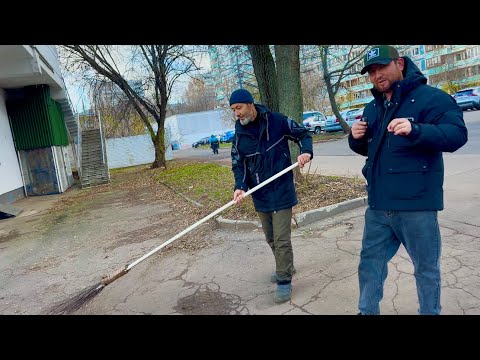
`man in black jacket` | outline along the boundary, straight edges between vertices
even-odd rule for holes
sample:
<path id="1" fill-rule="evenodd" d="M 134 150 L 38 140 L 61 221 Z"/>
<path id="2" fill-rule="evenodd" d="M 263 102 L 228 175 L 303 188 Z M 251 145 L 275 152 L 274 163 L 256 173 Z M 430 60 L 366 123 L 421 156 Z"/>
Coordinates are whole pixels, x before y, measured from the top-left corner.
<path id="1" fill-rule="evenodd" d="M 371 91 L 374 98 L 365 108 L 362 120 L 353 124 L 349 138 L 350 148 L 357 153 L 368 157 L 362 171 L 367 181 L 368 200 L 369 206 L 366 210 L 361 255 L 358 271 L 360 292 L 358 305 L 361 314 L 380 314 L 379 304 L 383 296 L 383 288 L 388 270 L 387 264 L 402 243 L 413 262 L 419 305 L 418 314 L 441 314 L 440 298 L 441 286 L 440 270 L 441 240 L 437 216 L 437 212 L 443 209 L 443 190 L 444 170 L 442 152 L 454 152 L 466 143 L 468 137 L 462 111 L 451 96 L 439 89 L 426 85 L 427 80 L 409 57 L 401 57 L 394 46 L 383 45 L 371 48 L 365 56 L 362 74 L 367 73 L 374 87 Z"/>
<path id="2" fill-rule="evenodd" d="M 300 153 L 298 161 L 301 168 L 313 158 L 312 139 L 309 131 L 290 118 L 280 113 L 271 112 L 264 105 L 254 104 L 253 96 L 246 89 L 238 89 L 231 94 L 230 105 L 237 119 L 235 126 L 235 137 L 232 144 L 231 156 L 232 160 L 232 168 L 235 179 L 235 187 L 233 199 L 238 203 L 244 198 L 245 192 L 266 180 L 291 165 L 290 154 L 288 143 L 289 138 L 300 145 Z M 253 203 L 261 221 L 266 240 L 274 255 L 276 264 L 276 270 L 272 275 L 272 281 L 277 283 L 274 301 L 278 303 L 290 300 L 292 291 L 291 280 L 295 270 L 293 262 L 293 251 L 291 241 L 291 224 L 292 208 L 297 202 L 292 172 L 291 171 L 252 193 Z"/>

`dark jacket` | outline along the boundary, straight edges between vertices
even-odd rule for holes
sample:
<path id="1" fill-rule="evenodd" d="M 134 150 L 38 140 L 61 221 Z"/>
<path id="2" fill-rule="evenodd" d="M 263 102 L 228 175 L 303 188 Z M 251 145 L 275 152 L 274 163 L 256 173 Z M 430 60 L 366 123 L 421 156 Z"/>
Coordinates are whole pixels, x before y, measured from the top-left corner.
<path id="1" fill-rule="evenodd" d="M 231 156 L 232 160 L 232 168 L 235 179 L 235 189 L 241 189 L 245 191 L 252 188 L 291 165 L 290 153 L 288 145 L 289 139 L 300 144 L 300 153 L 309 153 L 313 159 L 312 140 L 310 132 L 290 118 L 280 113 L 270 112 L 268 108 L 262 105 L 254 104 L 258 114 L 255 121 L 244 126 L 237 120 L 235 126 L 235 136 L 232 146 Z M 293 207 L 297 202 L 293 179 L 293 173 L 290 171 L 251 194 L 256 210 L 262 212 L 271 212 Z"/>
<path id="2" fill-rule="evenodd" d="M 384 106 L 385 102 L 382 95 L 375 89 L 371 89 L 374 99 L 365 107 L 363 115 L 368 121 L 367 133 L 363 138 L 355 140 L 350 133 L 349 140 L 350 148 L 357 153 L 368 157 L 362 171 L 367 180 L 368 200 L 370 207 L 377 210 L 407 210 L 412 211 L 443 210 L 443 192 L 444 170 L 442 152 L 454 152 L 466 143 L 468 136 L 463 117 L 462 111 L 451 96 L 439 89 L 426 85 L 427 80 L 416 66 L 408 57 L 405 57 L 404 79 L 393 84 L 393 92 L 389 106 Z M 395 118 L 411 118 L 412 130 L 408 136 L 395 135 L 386 130 L 388 123 Z"/>

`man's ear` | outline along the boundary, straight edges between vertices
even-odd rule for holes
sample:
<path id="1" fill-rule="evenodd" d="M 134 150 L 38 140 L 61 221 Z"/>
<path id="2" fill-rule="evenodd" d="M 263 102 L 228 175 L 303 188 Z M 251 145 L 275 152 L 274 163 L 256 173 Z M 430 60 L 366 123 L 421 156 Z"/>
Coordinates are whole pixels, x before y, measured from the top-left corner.
<path id="1" fill-rule="evenodd" d="M 399 57 L 401 58 L 398 58 L 397 63 L 399 67 L 399 68 L 402 72 L 405 68 L 405 59 L 403 57 Z"/>

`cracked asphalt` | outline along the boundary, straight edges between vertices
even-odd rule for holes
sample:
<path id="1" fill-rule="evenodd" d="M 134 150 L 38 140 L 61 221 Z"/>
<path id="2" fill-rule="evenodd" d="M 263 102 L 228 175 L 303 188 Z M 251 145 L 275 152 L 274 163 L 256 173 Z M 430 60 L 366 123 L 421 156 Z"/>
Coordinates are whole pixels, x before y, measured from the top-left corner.
<path id="1" fill-rule="evenodd" d="M 270 283 L 270 275 L 274 268 L 273 257 L 260 229 L 240 229 L 219 227 L 214 220 L 207 223 L 208 230 L 201 236 L 208 236 L 209 246 L 194 251 L 173 248 L 155 254 L 109 285 L 75 314 L 167 314 L 278 315 L 282 314 L 307 315 L 339 314 L 352 315 L 357 313 L 358 282 L 357 275 L 365 206 L 293 230 L 292 239 L 297 272 L 293 279 L 292 301 L 281 304 L 273 303 L 274 284 Z M 56 302 L 70 297 L 80 290 L 99 281 L 101 276 L 110 274 L 154 248 L 172 236 L 170 227 L 175 218 L 166 202 L 128 204 L 122 200 L 124 196 L 107 192 L 95 197 L 91 207 L 84 211 L 81 217 L 63 217 L 46 233 L 39 232 L 45 212 L 53 202 L 69 194 L 23 199 L 16 203 L 25 209 L 16 219 L 0 220 L 0 314 L 40 314 Z M 480 145 L 480 111 L 468 112 L 465 116 L 470 138 L 466 146 L 453 154 L 445 154 L 445 210 L 439 213 L 442 238 L 442 314 L 480 314 Z M 415 315 L 418 306 L 412 263 L 401 246 L 399 251 L 390 263 L 381 309 L 382 314 Z M 333 143 L 317 144 L 312 165 L 321 169 L 323 174 L 354 175 L 359 173 L 364 159 L 345 150 L 346 138 Z M 126 233 L 133 237 L 138 233 L 137 241 L 127 241 Z M 147 229 L 151 236 L 146 236 L 142 229 Z"/>

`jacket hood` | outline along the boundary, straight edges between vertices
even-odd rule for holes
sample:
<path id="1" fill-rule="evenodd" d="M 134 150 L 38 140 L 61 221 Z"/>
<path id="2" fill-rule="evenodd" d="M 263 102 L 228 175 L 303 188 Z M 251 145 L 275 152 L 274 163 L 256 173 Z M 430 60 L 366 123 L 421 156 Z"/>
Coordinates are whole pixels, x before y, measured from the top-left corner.
<path id="1" fill-rule="evenodd" d="M 422 73 L 412 60 L 408 57 L 404 55 L 404 68 L 402 72 L 405 79 L 395 82 L 392 87 L 398 83 L 400 87 L 401 94 L 405 94 L 409 92 L 420 85 L 427 83 L 427 79 Z M 377 89 L 373 88 L 371 90 L 372 94 L 376 99 L 383 95 Z"/>
<path id="2" fill-rule="evenodd" d="M 255 103 L 254 105 L 257 110 L 262 117 L 267 113 L 271 111 L 266 107 L 267 106 L 261 104 L 257 104 Z"/>

